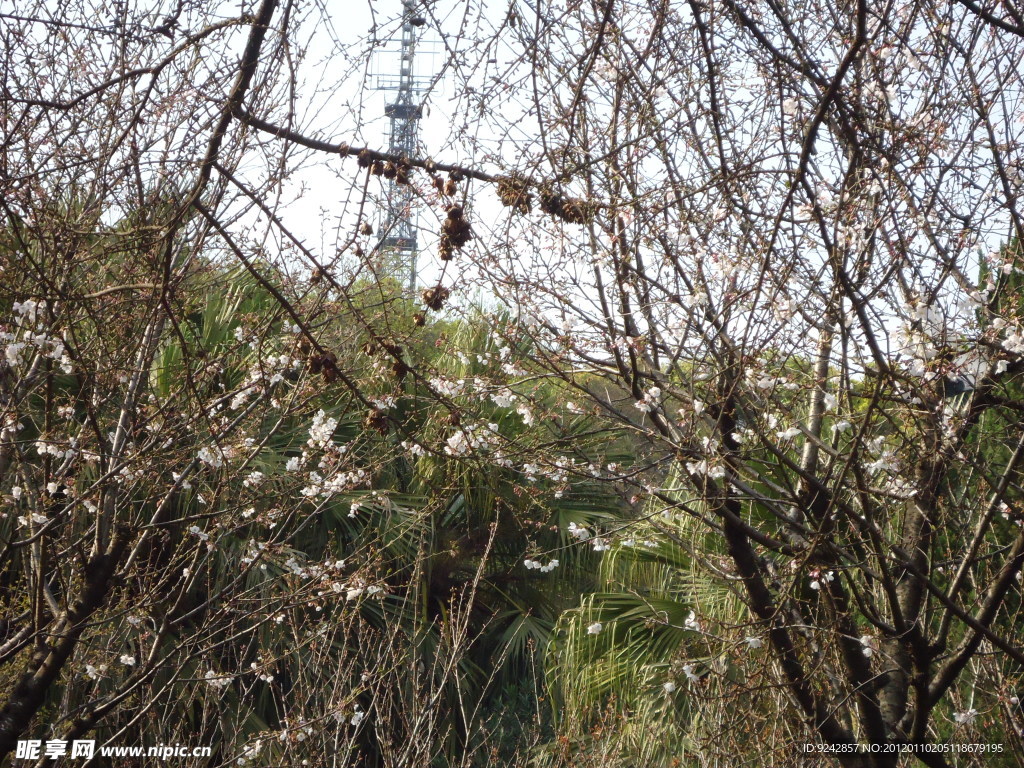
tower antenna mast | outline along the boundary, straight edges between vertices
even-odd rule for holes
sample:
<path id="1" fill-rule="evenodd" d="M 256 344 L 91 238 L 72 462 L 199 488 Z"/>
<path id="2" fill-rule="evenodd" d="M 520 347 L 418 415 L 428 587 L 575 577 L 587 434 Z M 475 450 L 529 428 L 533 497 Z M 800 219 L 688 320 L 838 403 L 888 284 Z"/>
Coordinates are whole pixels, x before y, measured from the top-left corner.
<path id="1" fill-rule="evenodd" d="M 422 79 L 416 77 L 414 68 L 418 29 L 425 24 L 425 19 L 417 10 L 418 0 L 402 0 L 401 40 L 398 77 L 391 73 L 378 79 L 378 90 L 395 91 L 395 99 L 385 106 L 385 116 L 390 119 L 390 133 L 389 152 L 403 158 L 412 158 L 416 153 L 422 109 L 420 96 L 424 90 Z M 381 228 L 381 248 L 395 254 L 405 273 L 409 294 L 414 296 L 417 282 L 417 228 L 415 224 L 415 195 L 411 186 L 393 177 L 388 181 L 384 224 Z"/>

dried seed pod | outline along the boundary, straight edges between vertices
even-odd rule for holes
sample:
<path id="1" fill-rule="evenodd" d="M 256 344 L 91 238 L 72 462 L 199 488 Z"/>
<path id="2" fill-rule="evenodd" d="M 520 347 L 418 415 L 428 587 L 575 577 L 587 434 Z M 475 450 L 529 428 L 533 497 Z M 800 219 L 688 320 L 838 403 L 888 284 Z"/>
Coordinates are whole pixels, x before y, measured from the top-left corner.
<path id="1" fill-rule="evenodd" d="M 374 408 L 367 412 L 364 423 L 367 428 L 375 429 L 383 434 L 388 430 L 388 419 L 386 413 L 380 409 Z"/>
<path id="2" fill-rule="evenodd" d="M 367 236 L 372 235 L 374 231 L 372 225 L 368 222 L 363 222 L 360 227 L 360 234 Z"/>
<path id="3" fill-rule="evenodd" d="M 449 179 L 456 182 L 461 181 L 465 178 L 464 174 L 460 171 L 454 169 L 449 172 Z"/>
<path id="4" fill-rule="evenodd" d="M 396 358 L 393 362 L 391 367 L 392 373 L 399 381 L 403 381 L 411 369 L 402 359 Z"/>
<path id="5" fill-rule="evenodd" d="M 413 315 L 413 324 L 417 327 L 423 327 L 426 322 L 426 316 L 423 312 L 418 312 Z"/>
<path id="6" fill-rule="evenodd" d="M 514 208 L 523 215 L 529 213 L 532 208 L 533 195 L 526 193 L 527 185 L 524 179 L 514 177 L 503 177 L 499 179 L 497 189 L 499 197 L 503 205 Z"/>
<path id="7" fill-rule="evenodd" d="M 326 383 L 332 383 L 340 378 L 340 372 L 336 364 L 336 357 L 330 352 L 325 358 L 323 366 L 323 375 Z"/>
<path id="8" fill-rule="evenodd" d="M 357 156 L 357 162 L 360 167 L 366 168 L 371 166 L 372 160 L 371 152 L 367 149 L 362 149 Z"/>
<path id="9" fill-rule="evenodd" d="M 453 257 L 453 248 L 451 240 L 446 234 L 442 234 L 440 239 L 438 253 L 440 259 L 444 261 L 450 261 Z"/>
<path id="10" fill-rule="evenodd" d="M 468 221 L 461 219 L 455 236 L 453 238 L 453 244 L 460 247 L 473 238 L 472 229 Z"/>
<path id="11" fill-rule="evenodd" d="M 410 184 L 410 180 L 411 168 L 406 164 L 402 164 L 396 167 L 396 172 L 395 181 L 397 184 L 406 185 Z"/>
<path id="12" fill-rule="evenodd" d="M 385 178 L 390 179 L 394 179 L 397 173 L 397 169 L 394 163 L 389 161 L 384 164 L 382 173 Z"/>
<path id="13" fill-rule="evenodd" d="M 446 261 L 452 258 L 454 250 L 461 249 L 472 237 L 472 228 L 464 216 L 463 208 L 457 205 L 449 206 L 446 218 L 442 226 L 439 248 L 439 255 L 441 259 Z"/>
<path id="14" fill-rule="evenodd" d="M 422 299 L 425 305 L 430 309 L 434 311 L 439 311 L 444 305 L 450 295 L 450 290 L 444 286 L 439 284 L 439 285 L 425 289 L 422 293 Z"/>
<path id="15" fill-rule="evenodd" d="M 385 166 L 383 162 L 379 160 L 375 160 L 372 164 L 371 169 L 371 173 L 378 176 L 383 175 Z"/>
<path id="16" fill-rule="evenodd" d="M 583 224 L 589 221 L 593 215 L 593 206 L 585 201 L 575 198 L 564 198 L 559 194 L 550 190 L 541 190 L 540 197 L 540 206 L 542 211 L 559 218 L 569 223 L 578 224 Z"/>
<path id="17" fill-rule="evenodd" d="M 562 196 L 548 189 L 542 189 L 540 193 L 540 206 L 542 211 L 551 215 L 557 216 L 561 217 L 562 207 Z"/>
<path id="18" fill-rule="evenodd" d="M 592 207 L 584 201 L 576 198 L 570 198 L 563 202 L 561 214 L 561 218 L 569 223 L 576 224 L 584 224 L 588 222 L 592 216 Z"/>
<path id="19" fill-rule="evenodd" d="M 453 196 L 457 194 L 457 188 L 456 183 L 453 179 L 448 179 L 444 184 L 443 194 L 447 196 Z"/>
<path id="20" fill-rule="evenodd" d="M 580 224 L 585 222 L 585 215 L 579 200 L 573 199 L 569 199 L 564 202 L 562 209 L 562 219 L 569 223 Z"/>
<path id="21" fill-rule="evenodd" d="M 315 355 L 309 359 L 309 364 L 310 370 L 313 374 L 322 373 L 324 380 L 330 383 L 338 379 L 340 373 L 337 367 L 337 356 L 332 352 L 329 351 L 319 355 Z"/>
<path id="22" fill-rule="evenodd" d="M 439 194 L 444 194 L 445 182 L 440 176 L 435 175 L 431 177 L 431 182 L 433 186 Z"/>

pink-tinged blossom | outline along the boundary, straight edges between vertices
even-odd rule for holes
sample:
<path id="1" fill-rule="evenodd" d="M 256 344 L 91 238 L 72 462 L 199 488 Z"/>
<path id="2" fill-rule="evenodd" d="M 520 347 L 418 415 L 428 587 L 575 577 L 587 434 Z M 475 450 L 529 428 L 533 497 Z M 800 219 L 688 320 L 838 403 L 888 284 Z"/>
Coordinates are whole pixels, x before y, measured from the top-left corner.
<path id="1" fill-rule="evenodd" d="M 825 572 L 819 569 L 812 569 L 809 575 L 811 580 L 810 583 L 810 588 L 815 591 L 820 590 L 823 585 L 834 581 L 834 572 L 830 570 Z"/>

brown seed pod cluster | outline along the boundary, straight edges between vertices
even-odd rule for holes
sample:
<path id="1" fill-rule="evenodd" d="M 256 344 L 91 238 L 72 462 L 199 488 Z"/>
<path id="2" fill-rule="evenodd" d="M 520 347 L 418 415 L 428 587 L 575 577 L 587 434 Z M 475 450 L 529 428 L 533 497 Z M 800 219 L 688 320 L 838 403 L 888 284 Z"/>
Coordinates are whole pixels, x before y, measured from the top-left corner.
<path id="1" fill-rule="evenodd" d="M 519 213 L 526 214 L 530 212 L 532 208 L 533 195 L 526 192 L 527 184 L 523 179 L 515 177 L 501 177 L 498 182 L 497 191 L 503 205 L 516 209 Z"/>
<path id="2" fill-rule="evenodd" d="M 454 205 L 448 208 L 447 216 L 442 226 L 439 248 L 439 255 L 442 260 L 447 261 L 453 257 L 454 250 L 460 250 L 472 237 L 472 228 L 464 216 L 464 212 L 461 206 Z"/>
<path id="3" fill-rule="evenodd" d="M 425 289 L 421 295 L 423 301 L 426 306 L 433 311 L 438 311 L 442 309 L 450 294 L 450 290 L 444 286 L 439 284 L 439 285 Z"/>
<path id="4" fill-rule="evenodd" d="M 384 175 L 385 169 L 385 163 L 380 160 L 374 160 L 371 165 L 370 172 L 374 175 L 379 176 Z"/>
<path id="5" fill-rule="evenodd" d="M 401 345 L 387 341 L 377 341 L 370 339 L 365 342 L 362 347 L 362 352 L 369 357 L 375 357 L 386 353 L 392 357 L 400 359 L 403 355 L 404 349 Z"/>
<path id="6" fill-rule="evenodd" d="M 457 193 L 457 183 L 465 178 L 464 174 L 456 169 L 449 172 L 449 178 L 444 184 L 443 194 L 447 196 L 455 196 Z"/>
<path id="7" fill-rule="evenodd" d="M 397 185 L 410 185 L 410 180 L 411 168 L 408 164 L 403 162 L 403 163 L 396 164 L 396 171 L 394 179 Z"/>
<path id="8" fill-rule="evenodd" d="M 372 156 L 370 150 L 364 149 L 357 154 L 357 162 L 359 167 L 366 168 L 371 166 L 372 162 Z"/>
<path id="9" fill-rule="evenodd" d="M 435 190 L 441 195 L 449 197 L 455 196 L 458 191 L 456 180 L 454 178 L 444 179 L 440 176 L 435 174 L 431 176 L 431 183 Z"/>
<path id="10" fill-rule="evenodd" d="M 309 363 L 310 371 L 314 374 L 321 373 L 327 383 L 331 383 L 335 381 L 339 378 L 340 372 L 337 366 L 337 356 L 332 352 L 328 351 L 321 354 L 314 355 L 309 358 Z"/>
<path id="11" fill-rule="evenodd" d="M 364 420 L 364 424 L 367 428 L 371 428 L 376 430 L 383 434 L 388 430 L 388 419 L 386 414 L 382 409 L 375 408 L 368 411 Z"/>
<path id="12" fill-rule="evenodd" d="M 557 217 L 569 223 L 576 224 L 584 224 L 591 220 L 593 213 L 593 206 L 585 201 L 575 198 L 567 198 L 550 190 L 542 190 L 540 194 L 540 208 L 544 212 Z"/>
<path id="13" fill-rule="evenodd" d="M 413 324 L 417 327 L 423 327 L 426 322 L 426 316 L 423 312 L 418 312 L 413 315 Z"/>
<path id="14" fill-rule="evenodd" d="M 400 381 L 404 381 L 405 377 L 411 372 L 411 369 L 401 357 L 397 357 L 392 360 L 391 370 L 394 377 Z"/>

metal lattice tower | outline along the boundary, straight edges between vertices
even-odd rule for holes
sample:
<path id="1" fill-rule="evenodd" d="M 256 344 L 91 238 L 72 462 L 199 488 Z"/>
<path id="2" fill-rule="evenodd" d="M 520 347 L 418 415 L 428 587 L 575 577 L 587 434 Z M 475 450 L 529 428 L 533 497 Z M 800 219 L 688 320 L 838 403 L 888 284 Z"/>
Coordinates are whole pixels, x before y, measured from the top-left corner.
<path id="1" fill-rule="evenodd" d="M 392 72 L 378 75 L 377 89 L 396 92 L 394 100 L 385 106 L 385 116 L 390 119 L 389 153 L 411 159 L 416 153 L 422 109 L 420 96 L 425 90 L 423 79 L 415 76 L 414 63 L 418 28 L 423 26 L 425 20 L 416 10 L 417 0 L 402 0 L 402 10 L 399 69 L 397 76 Z M 405 269 L 410 296 L 415 293 L 417 278 L 417 228 L 415 222 L 415 195 L 409 184 L 400 184 L 393 179 L 388 182 L 385 214 L 381 232 L 381 247 L 396 255 Z"/>

